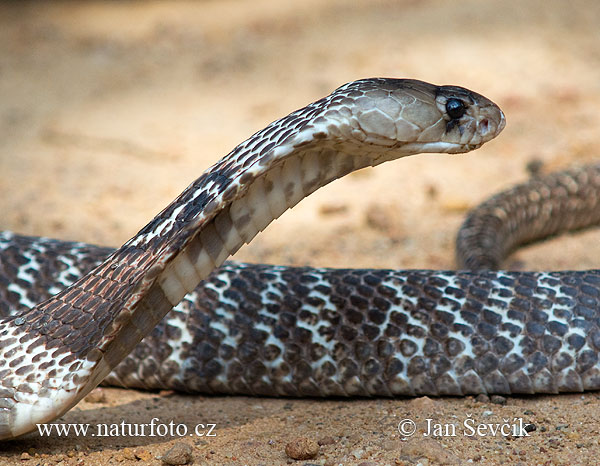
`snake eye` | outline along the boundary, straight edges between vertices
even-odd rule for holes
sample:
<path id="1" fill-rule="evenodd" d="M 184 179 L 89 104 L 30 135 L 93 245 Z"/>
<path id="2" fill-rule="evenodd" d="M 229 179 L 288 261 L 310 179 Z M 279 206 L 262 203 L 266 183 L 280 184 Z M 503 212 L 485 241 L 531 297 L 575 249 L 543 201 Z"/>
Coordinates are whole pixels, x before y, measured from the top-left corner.
<path id="1" fill-rule="evenodd" d="M 466 112 L 466 108 L 463 102 L 459 99 L 453 98 L 449 98 L 446 103 L 446 111 L 449 117 L 453 120 L 461 118 Z"/>

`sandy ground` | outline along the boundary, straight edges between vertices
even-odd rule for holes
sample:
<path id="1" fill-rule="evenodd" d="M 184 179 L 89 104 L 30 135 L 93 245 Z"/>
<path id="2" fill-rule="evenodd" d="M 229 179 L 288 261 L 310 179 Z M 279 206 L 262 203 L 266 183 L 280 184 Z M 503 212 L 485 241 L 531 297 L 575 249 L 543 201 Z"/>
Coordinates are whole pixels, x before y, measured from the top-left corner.
<path id="1" fill-rule="evenodd" d="M 115 246 L 123 243 L 213 162 L 265 124 L 324 95 L 342 83 L 368 76 L 412 77 L 439 83 L 461 84 L 491 97 L 506 111 L 508 127 L 499 139 L 468 156 L 422 156 L 359 172 L 324 188 L 277 221 L 235 257 L 247 261 L 353 267 L 453 268 L 453 238 L 466 210 L 496 191 L 526 178 L 528 162 L 540 160 L 545 171 L 595 159 L 600 119 L 600 3 L 595 0 L 567 2 L 554 0 L 373 1 L 307 0 L 301 2 L 216 0 L 197 2 L 102 2 L 0 3 L 0 229 Z M 69 423 L 146 423 L 215 424 L 214 436 L 77 436 L 41 438 L 36 434 L 0 446 L 0 464 L 40 465 L 153 464 L 174 445 L 191 445 L 194 464 L 257 464 L 380 465 L 453 463 L 508 464 L 595 464 L 600 454 L 600 400 L 597 393 L 530 397 L 508 397 L 504 405 L 470 398 L 345 400 L 312 400 L 187 396 L 106 389 L 98 401 L 83 402 L 60 420 Z M 596 268 L 600 245 L 597 231 L 560 239 L 516 254 L 506 266 L 529 269 Z M 537 427 L 528 438 L 468 434 L 462 423 L 468 419 L 481 426 L 520 419 Z M 321 443 L 318 457 L 296 463 L 284 453 L 285 445 L 299 435 Z M 456 435 L 423 436 L 428 420 L 457 426 Z M 406 438 L 396 428 L 402 419 L 415 420 L 418 434 Z"/>

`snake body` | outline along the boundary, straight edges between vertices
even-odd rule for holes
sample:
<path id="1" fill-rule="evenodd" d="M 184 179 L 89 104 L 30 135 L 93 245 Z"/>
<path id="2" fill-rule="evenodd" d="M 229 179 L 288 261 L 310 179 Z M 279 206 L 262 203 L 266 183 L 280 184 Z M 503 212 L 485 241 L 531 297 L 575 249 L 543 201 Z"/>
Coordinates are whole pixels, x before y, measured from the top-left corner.
<path id="1" fill-rule="evenodd" d="M 593 339 L 579 345 L 581 330 L 570 301 L 579 299 L 569 291 L 574 275 L 535 274 L 362 270 L 335 270 L 228 264 L 211 275 L 226 259 L 282 213 L 321 186 L 356 169 L 421 152 L 468 152 L 496 136 L 505 127 L 501 109 L 484 97 L 460 87 L 432 85 L 418 81 L 375 78 L 348 83 L 326 97 L 274 122 L 251 137 L 203 174 L 135 236 L 116 251 L 83 245 L 4 234 L 0 237 L 0 308 L 5 316 L 0 322 L 0 439 L 19 436 L 67 411 L 112 371 L 109 381 L 130 386 L 171 387 L 183 390 L 278 395 L 378 395 L 540 391 L 589 388 L 595 383 L 592 367 L 575 372 L 572 359 L 586 356 Z M 565 370 L 554 370 L 554 353 L 541 347 L 549 339 L 569 348 L 560 351 Z M 542 310 L 532 310 L 539 325 L 529 326 L 527 309 L 540 302 L 550 304 Z M 163 316 L 184 299 L 167 320 L 153 331 Z M 569 335 L 561 339 L 553 335 L 565 326 Z M 521 297 L 523 286 L 528 290 L 529 305 Z M 145 346 L 135 346 L 149 333 Z"/>

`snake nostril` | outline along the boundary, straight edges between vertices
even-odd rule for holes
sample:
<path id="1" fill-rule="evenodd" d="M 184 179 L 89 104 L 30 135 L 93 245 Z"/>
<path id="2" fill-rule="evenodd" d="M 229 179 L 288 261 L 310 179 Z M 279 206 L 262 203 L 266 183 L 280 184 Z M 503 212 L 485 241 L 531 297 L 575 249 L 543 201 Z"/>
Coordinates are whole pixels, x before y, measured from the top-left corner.
<path id="1" fill-rule="evenodd" d="M 482 134 L 484 135 L 485 134 L 489 131 L 489 121 L 487 118 L 482 120 L 481 121 L 479 125 L 481 133 Z"/>

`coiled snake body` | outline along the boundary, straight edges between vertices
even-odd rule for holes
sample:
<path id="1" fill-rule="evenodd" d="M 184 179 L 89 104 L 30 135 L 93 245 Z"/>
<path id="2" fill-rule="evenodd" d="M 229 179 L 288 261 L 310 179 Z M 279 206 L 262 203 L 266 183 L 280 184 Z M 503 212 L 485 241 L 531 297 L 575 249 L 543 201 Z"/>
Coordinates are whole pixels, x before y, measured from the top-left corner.
<path id="1" fill-rule="evenodd" d="M 0 235 L 0 310 L 5 317 L 0 322 L 0 439 L 21 435 L 65 412 L 108 375 L 107 382 L 127 386 L 221 393 L 324 396 L 558 392 L 600 388 L 598 308 L 600 281 L 598 272 L 544 272 L 337 270 L 226 263 L 214 272 L 227 258 L 275 218 L 321 186 L 356 169 L 420 152 L 465 152 L 476 148 L 501 133 L 505 116 L 493 102 L 464 88 L 380 78 L 353 82 L 259 131 L 203 174 L 133 238 L 117 250 L 4 233 Z M 491 254 L 498 258 L 534 236 L 527 232 L 536 220 L 496 198 L 484 206 L 483 214 L 469 219 L 458 243 L 472 255 L 465 259 L 469 266 L 487 265 L 483 231 L 503 232 L 506 227 L 510 238 Z M 554 181 L 566 191 L 565 210 L 577 208 L 578 186 L 599 184 L 596 177 L 575 172 Z M 550 196 L 523 189 L 516 197 L 526 197 L 547 214 Z M 551 221 L 537 228 L 545 235 L 583 226 Z"/>

